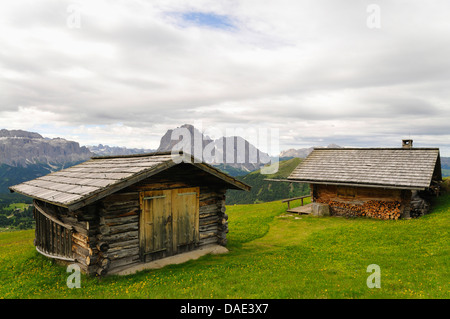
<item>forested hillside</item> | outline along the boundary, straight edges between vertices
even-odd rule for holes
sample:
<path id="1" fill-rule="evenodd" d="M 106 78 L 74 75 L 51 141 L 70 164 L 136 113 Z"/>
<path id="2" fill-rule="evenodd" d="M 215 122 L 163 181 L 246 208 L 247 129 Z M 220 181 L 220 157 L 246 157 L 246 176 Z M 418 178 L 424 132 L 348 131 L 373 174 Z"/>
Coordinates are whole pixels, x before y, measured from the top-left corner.
<path id="1" fill-rule="evenodd" d="M 252 187 L 251 191 L 247 192 L 231 190 L 228 191 L 226 197 L 226 205 L 239 204 L 248 204 L 266 202 L 310 194 L 309 186 L 306 184 L 283 182 L 266 181 L 263 179 L 275 179 L 286 178 L 303 159 L 297 158 L 293 158 L 291 159 L 279 162 L 279 168 L 277 173 L 268 175 L 261 174 L 260 170 L 255 171 L 241 177 L 236 177 Z"/>
<path id="2" fill-rule="evenodd" d="M 450 157 L 441 157 L 441 159 L 442 175 L 445 177 L 450 176 Z"/>

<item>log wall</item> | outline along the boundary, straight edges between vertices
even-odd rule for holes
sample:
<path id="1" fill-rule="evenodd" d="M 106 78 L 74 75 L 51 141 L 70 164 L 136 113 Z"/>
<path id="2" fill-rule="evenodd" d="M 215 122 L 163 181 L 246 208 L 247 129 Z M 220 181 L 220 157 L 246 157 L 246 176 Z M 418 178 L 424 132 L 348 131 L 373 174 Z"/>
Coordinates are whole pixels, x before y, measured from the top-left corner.
<path id="1" fill-rule="evenodd" d="M 199 239 L 198 246 L 189 248 L 194 249 L 204 245 L 216 243 L 227 245 L 228 217 L 225 212 L 225 199 L 226 185 L 216 179 L 212 179 L 210 175 L 190 165 L 181 164 L 106 197 L 93 204 L 71 212 L 66 209 L 49 204 L 43 203 L 47 211 L 72 227 L 73 231 L 72 240 L 72 255 L 84 273 L 102 275 L 141 262 L 139 239 L 139 219 L 141 211 L 138 194 L 142 191 L 191 187 L 200 187 L 199 202 Z"/>
<path id="2" fill-rule="evenodd" d="M 140 211 L 139 192 L 149 190 L 170 189 L 200 186 L 199 203 L 199 239 L 198 246 L 216 243 L 227 245 L 228 217 L 225 212 L 225 185 L 219 181 L 211 179 L 210 175 L 190 165 L 179 165 L 111 195 L 95 203 L 74 211 L 42 202 L 36 201 L 47 213 L 70 227 L 72 231 L 71 252 L 73 258 L 84 272 L 90 274 L 104 275 L 108 272 L 112 271 L 141 262 L 139 239 L 139 217 Z M 41 238 L 40 232 L 35 234 Z M 199 247 L 189 247 L 194 249 Z"/>
<path id="3" fill-rule="evenodd" d="M 142 261 L 140 253 L 139 238 L 139 214 L 141 213 L 139 201 L 139 191 L 132 192 L 128 191 L 111 195 L 102 200 L 99 206 L 99 227 L 96 235 L 90 238 L 90 245 L 98 248 L 99 254 L 100 269 L 96 273 L 103 274 L 109 271 L 117 270 L 125 266 L 129 266 Z M 200 187 L 199 204 L 199 241 L 198 246 L 216 243 L 223 245 L 227 244 L 226 234 L 228 231 L 227 215 L 225 213 L 225 198 L 224 191 L 217 190 L 213 191 L 206 187 Z M 146 190 L 155 189 L 155 185 L 149 184 Z M 181 185 L 177 182 L 175 189 L 185 185 Z M 104 246 L 104 250 L 99 248 Z"/>

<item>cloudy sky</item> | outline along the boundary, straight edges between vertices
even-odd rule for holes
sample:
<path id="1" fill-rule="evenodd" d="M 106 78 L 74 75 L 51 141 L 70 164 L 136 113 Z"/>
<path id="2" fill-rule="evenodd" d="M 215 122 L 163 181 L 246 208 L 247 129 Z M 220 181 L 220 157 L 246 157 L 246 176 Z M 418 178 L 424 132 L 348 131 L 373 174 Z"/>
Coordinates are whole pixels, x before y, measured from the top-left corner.
<path id="1" fill-rule="evenodd" d="M 221 132 L 251 127 L 279 131 L 279 149 L 297 148 L 334 143 L 344 146 L 400 146 L 402 138 L 413 138 L 415 146 L 440 147 L 442 156 L 450 156 L 450 1 L 423 1 L 337 1 L 333 0 L 289 1 L 232 0 L 228 1 L 117 1 L 5 0 L 0 3 L 0 128 L 35 131 L 47 137 L 61 137 L 78 141 L 82 145 L 105 144 L 130 147 L 157 148 L 162 135 L 169 129 L 189 123 Z"/>

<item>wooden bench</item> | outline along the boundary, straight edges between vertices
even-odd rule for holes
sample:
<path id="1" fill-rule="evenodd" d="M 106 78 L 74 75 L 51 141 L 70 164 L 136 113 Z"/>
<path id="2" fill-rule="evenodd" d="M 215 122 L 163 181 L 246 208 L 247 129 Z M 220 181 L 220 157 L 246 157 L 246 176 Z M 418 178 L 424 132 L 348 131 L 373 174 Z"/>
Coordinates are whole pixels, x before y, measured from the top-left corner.
<path id="1" fill-rule="evenodd" d="M 289 212 L 301 214 L 307 214 L 311 213 L 311 204 L 308 204 L 304 206 L 304 199 L 312 196 L 308 195 L 305 195 L 305 196 L 296 197 L 282 200 L 282 204 L 283 203 L 287 202 L 288 206 L 287 212 Z M 301 202 L 301 206 L 296 207 L 292 208 L 290 206 L 290 202 L 295 200 L 299 200 L 300 198 Z"/>

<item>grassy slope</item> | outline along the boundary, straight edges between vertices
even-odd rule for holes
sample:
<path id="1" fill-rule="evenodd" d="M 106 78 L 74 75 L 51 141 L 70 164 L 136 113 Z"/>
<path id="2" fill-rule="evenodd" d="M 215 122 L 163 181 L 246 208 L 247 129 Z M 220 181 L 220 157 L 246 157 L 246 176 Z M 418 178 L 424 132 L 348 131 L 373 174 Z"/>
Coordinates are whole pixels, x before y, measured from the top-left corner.
<path id="1" fill-rule="evenodd" d="M 251 191 L 247 192 L 232 190 L 227 191 L 226 201 L 227 205 L 240 204 L 249 204 L 273 201 L 277 200 L 309 194 L 309 187 L 307 184 L 293 183 L 291 184 L 287 182 L 273 182 L 265 181 L 263 180 L 268 178 L 279 179 L 284 179 L 296 168 L 301 161 L 300 157 L 278 162 L 279 163 L 278 171 L 273 174 L 264 175 L 258 170 L 239 178 L 252 187 Z"/>
<path id="2" fill-rule="evenodd" d="M 442 169 L 442 175 L 446 177 L 450 176 L 450 169 Z"/>
<path id="3" fill-rule="evenodd" d="M 448 247 L 450 219 L 450 194 L 439 198 L 432 214 L 413 220 L 391 221 L 329 217 L 325 218 L 284 216 L 285 205 L 279 202 L 251 205 L 239 205 L 228 207 L 230 228 L 228 254 L 204 257 L 181 265 L 175 265 L 123 277 L 112 276 L 101 279 L 82 276 L 81 289 L 68 289 L 66 285 L 67 274 L 64 267 L 55 265 L 35 251 L 32 244 L 33 231 L 20 231 L 0 234 L 0 298 L 231 298 L 449 298 L 449 280 L 450 252 Z M 374 263 L 381 267 L 381 289 L 370 289 L 366 286 L 367 266 Z"/>

